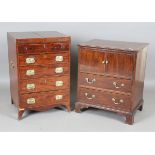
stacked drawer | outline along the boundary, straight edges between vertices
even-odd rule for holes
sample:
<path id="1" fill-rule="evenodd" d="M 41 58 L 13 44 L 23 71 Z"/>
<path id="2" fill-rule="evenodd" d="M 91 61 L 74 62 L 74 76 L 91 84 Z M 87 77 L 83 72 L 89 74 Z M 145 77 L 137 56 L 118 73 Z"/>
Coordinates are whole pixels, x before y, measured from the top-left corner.
<path id="1" fill-rule="evenodd" d="M 37 108 L 48 108 L 48 106 L 55 106 L 64 105 L 69 111 L 70 107 L 69 102 L 70 77 L 69 79 L 70 73 L 70 69 L 69 42 L 63 42 L 59 43 L 55 43 L 25 44 L 18 44 L 17 46 L 18 60 L 18 71 L 19 81 L 20 103 L 20 107 L 30 109 Z"/>
<path id="2" fill-rule="evenodd" d="M 99 107 L 113 111 L 120 111 L 129 112 L 131 109 L 131 98 L 132 78 L 133 64 L 128 64 L 133 62 L 133 59 L 134 55 L 128 53 L 126 54 L 120 51 L 115 50 L 117 51 L 112 50 L 96 48 L 86 47 L 79 47 L 79 57 L 78 90 L 78 102 L 86 104 L 93 107 Z M 120 59 L 118 58 L 123 57 Z M 121 71 L 120 69 L 121 66 Z"/>
<path id="3" fill-rule="evenodd" d="M 18 109 L 18 119 L 21 119 L 23 114 L 25 110 L 33 110 L 40 111 L 59 106 L 64 106 L 70 112 L 70 48 L 71 40 L 70 36 L 67 36 L 58 32 L 52 31 L 41 31 L 39 32 L 8 32 L 8 51 L 10 68 L 9 73 L 10 71 L 10 81 L 11 99 L 13 104 L 15 104 Z"/>

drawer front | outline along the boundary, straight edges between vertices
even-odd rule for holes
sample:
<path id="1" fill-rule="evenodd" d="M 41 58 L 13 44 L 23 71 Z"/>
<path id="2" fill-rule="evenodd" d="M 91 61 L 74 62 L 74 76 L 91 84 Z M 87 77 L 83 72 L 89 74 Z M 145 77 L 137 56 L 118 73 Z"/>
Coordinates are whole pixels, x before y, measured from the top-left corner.
<path id="1" fill-rule="evenodd" d="M 25 53 L 29 54 L 30 53 L 36 53 L 45 52 L 46 50 L 46 46 L 45 45 L 47 44 L 19 44 L 21 45 L 17 45 L 18 53 L 22 54 L 22 53 L 26 54 Z"/>
<path id="2" fill-rule="evenodd" d="M 32 55 L 19 55 L 18 58 L 18 62 L 19 66 L 35 65 L 40 65 L 45 64 L 43 65 L 62 63 L 69 63 L 69 54 L 67 51 L 66 53 L 56 54 L 57 53 L 48 54 Z"/>
<path id="3" fill-rule="evenodd" d="M 62 42 L 58 43 L 53 43 L 47 44 L 48 51 L 68 51 L 69 49 L 69 43 L 65 42 Z"/>
<path id="4" fill-rule="evenodd" d="M 65 89 L 69 89 L 69 76 L 63 76 L 57 77 L 51 76 L 53 77 L 41 78 L 35 79 L 31 79 L 21 80 L 20 83 L 20 93 L 25 93 L 36 92 L 45 91 L 56 90 Z"/>
<path id="5" fill-rule="evenodd" d="M 56 65 L 40 66 L 27 66 L 19 67 L 19 78 L 22 79 L 38 78 L 41 77 L 55 75 L 60 75 L 69 74 L 69 65 L 67 64 L 56 64 Z"/>
<path id="6" fill-rule="evenodd" d="M 61 90 L 48 92 L 34 93 L 28 94 L 24 94 L 20 96 L 20 101 L 21 107 L 26 108 L 37 107 L 41 106 L 56 105 L 63 104 L 61 105 L 68 104 L 69 102 L 69 89 L 65 89 L 67 90 Z"/>
<path id="7" fill-rule="evenodd" d="M 48 43 L 32 44 L 21 44 L 17 45 L 18 53 L 22 54 L 23 53 L 31 53 L 35 54 L 45 52 L 56 52 L 67 51 L 71 48 L 69 48 L 69 43 L 67 42 L 61 42 L 59 43 Z"/>
<path id="8" fill-rule="evenodd" d="M 80 102 L 90 104 L 99 106 L 103 106 L 107 108 L 113 108 L 111 109 L 121 110 L 130 111 L 131 103 L 131 98 L 132 97 L 123 95 L 111 93 L 100 91 L 95 90 L 91 89 L 84 88 L 80 88 L 79 93 L 78 99 Z"/>
<path id="9" fill-rule="evenodd" d="M 103 89 L 107 89 L 116 91 L 127 92 L 131 92 L 131 87 L 132 81 L 130 80 L 120 79 L 118 78 L 108 77 L 97 75 L 84 73 L 80 73 L 79 76 L 79 85 L 81 85 L 91 87 L 99 88 Z"/>

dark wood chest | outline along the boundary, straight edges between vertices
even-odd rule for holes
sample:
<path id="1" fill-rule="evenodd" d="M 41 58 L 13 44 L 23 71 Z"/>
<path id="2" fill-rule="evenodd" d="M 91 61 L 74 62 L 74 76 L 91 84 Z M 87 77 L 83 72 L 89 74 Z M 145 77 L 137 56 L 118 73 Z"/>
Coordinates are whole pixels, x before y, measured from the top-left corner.
<path id="1" fill-rule="evenodd" d="M 144 43 L 119 42 L 114 41 L 98 40 L 93 40 L 85 43 L 79 44 L 78 70 L 78 78 L 77 101 L 75 107 L 76 112 L 80 112 L 80 110 L 86 108 L 91 107 L 98 108 L 115 112 L 124 115 L 126 118 L 126 123 L 133 124 L 134 120 L 134 114 L 137 109 L 142 110 L 143 104 L 143 94 L 144 80 L 145 70 L 146 56 L 147 48 L 148 44 Z"/>
<path id="2" fill-rule="evenodd" d="M 8 51 L 9 55 L 10 77 L 10 86 L 12 103 L 14 103 L 17 107 L 19 112 L 18 114 L 18 118 L 21 119 L 22 115 L 25 110 L 31 110 L 42 111 L 51 108 L 59 106 L 64 106 L 70 112 L 70 47 L 71 41 L 70 37 L 57 32 L 9 32 L 8 35 Z"/>

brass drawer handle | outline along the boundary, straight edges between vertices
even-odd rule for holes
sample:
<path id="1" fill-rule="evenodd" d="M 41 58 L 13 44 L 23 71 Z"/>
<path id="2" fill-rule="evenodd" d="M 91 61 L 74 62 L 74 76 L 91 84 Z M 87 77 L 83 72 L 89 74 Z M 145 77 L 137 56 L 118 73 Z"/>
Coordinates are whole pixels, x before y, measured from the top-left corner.
<path id="1" fill-rule="evenodd" d="M 119 87 L 117 82 L 113 82 L 113 84 L 115 87 L 117 89 L 125 86 L 125 84 L 123 82 Z"/>
<path id="2" fill-rule="evenodd" d="M 55 83 L 56 87 L 63 86 L 63 81 L 56 81 Z"/>
<path id="3" fill-rule="evenodd" d="M 87 99 L 91 100 L 91 99 L 95 98 L 95 95 L 91 95 L 91 98 L 90 96 L 89 98 L 90 95 L 87 93 L 85 93 L 85 95 L 87 98 Z"/>
<path id="4" fill-rule="evenodd" d="M 60 62 L 64 61 L 63 60 L 63 56 L 56 56 L 55 61 Z"/>
<path id="5" fill-rule="evenodd" d="M 95 78 L 90 81 L 90 79 L 89 78 L 85 78 L 87 83 L 89 84 L 93 84 L 96 80 Z"/>
<path id="6" fill-rule="evenodd" d="M 56 100 L 60 100 L 63 99 L 63 95 L 56 95 L 55 98 Z"/>
<path id="7" fill-rule="evenodd" d="M 27 88 L 28 90 L 33 89 L 35 89 L 35 84 L 27 84 Z"/>
<path id="8" fill-rule="evenodd" d="M 62 73 L 63 71 L 63 67 L 59 67 L 55 68 L 55 73 Z"/>
<path id="9" fill-rule="evenodd" d="M 118 100 L 114 98 L 112 98 L 112 101 L 115 102 L 113 103 L 117 105 L 121 103 L 124 103 L 124 100 L 122 99 Z"/>
<path id="10" fill-rule="evenodd" d="M 27 104 L 35 104 L 35 98 L 28 98 L 27 100 Z"/>
<path id="11" fill-rule="evenodd" d="M 35 75 L 35 70 L 27 70 L 26 73 L 27 76 Z"/>
<path id="12" fill-rule="evenodd" d="M 26 62 L 27 64 L 31 64 L 35 63 L 35 59 L 33 58 L 26 58 Z"/>
<path id="13" fill-rule="evenodd" d="M 108 64 L 110 62 L 108 60 L 104 60 L 103 62 L 102 60 L 102 64 Z"/>

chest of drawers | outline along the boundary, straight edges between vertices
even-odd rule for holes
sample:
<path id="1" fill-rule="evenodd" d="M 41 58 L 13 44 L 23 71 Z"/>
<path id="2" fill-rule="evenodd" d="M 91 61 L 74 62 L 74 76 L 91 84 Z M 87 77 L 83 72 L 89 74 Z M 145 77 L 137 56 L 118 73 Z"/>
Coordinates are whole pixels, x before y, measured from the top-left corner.
<path id="1" fill-rule="evenodd" d="M 146 56 L 147 48 L 148 44 L 144 43 L 118 42 L 120 41 L 93 40 L 83 43 L 79 44 L 78 75 L 77 102 L 76 100 L 75 108 L 76 112 L 80 112 L 84 108 L 92 107 L 112 111 L 124 115 L 126 119 L 126 123 L 133 124 L 134 120 L 134 114 L 137 109 L 142 110 L 143 104 L 143 94 L 144 80 L 145 70 Z"/>
<path id="2" fill-rule="evenodd" d="M 16 105 L 18 109 L 18 119 L 21 119 L 23 114 L 25 110 L 33 110 L 40 111 L 47 110 L 54 107 L 64 106 L 70 112 L 70 47 L 71 41 L 70 37 L 57 32 L 9 32 L 8 35 L 8 45 L 10 77 L 10 87 L 12 103 Z"/>

